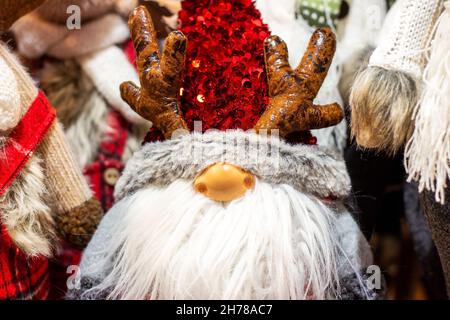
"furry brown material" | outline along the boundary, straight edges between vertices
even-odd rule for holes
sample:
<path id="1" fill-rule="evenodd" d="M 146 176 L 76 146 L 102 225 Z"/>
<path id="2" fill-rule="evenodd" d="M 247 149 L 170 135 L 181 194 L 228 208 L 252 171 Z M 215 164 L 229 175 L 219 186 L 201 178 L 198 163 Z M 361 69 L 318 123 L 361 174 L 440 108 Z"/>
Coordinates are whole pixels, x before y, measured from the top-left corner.
<path id="1" fill-rule="evenodd" d="M 27 163 L 4 195 L 0 197 L 0 217 L 14 243 L 25 253 L 31 256 L 42 255 L 49 257 L 52 255 L 52 243 L 56 238 L 53 219 L 51 215 L 51 211 L 44 201 L 46 196 L 45 178 L 40 158 L 35 154 Z"/>
<path id="2" fill-rule="evenodd" d="M 103 212 L 100 204 L 98 200 L 93 198 L 81 206 L 73 209 L 65 215 L 62 215 L 55 218 L 61 233 L 71 244 L 81 248 L 85 248 L 95 231 L 103 216 Z"/>
<path id="3" fill-rule="evenodd" d="M 415 80 L 409 75 L 400 71 L 389 70 L 379 67 L 369 67 L 357 75 L 350 97 L 350 103 L 352 110 L 352 114 L 351 135 L 355 137 L 358 144 L 363 147 L 386 151 L 392 155 L 401 149 L 410 137 L 414 128 L 414 124 L 412 118 L 414 110 L 418 100 L 418 89 Z"/>
<path id="4" fill-rule="evenodd" d="M 41 88 L 46 92 L 47 96 L 57 110 L 58 118 L 65 127 L 70 126 L 76 119 L 79 115 L 81 109 L 85 104 L 94 88 L 92 81 L 82 73 L 81 69 L 75 61 L 70 59 L 61 62 L 47 63 L 42 70 L 41 81 Z"/>

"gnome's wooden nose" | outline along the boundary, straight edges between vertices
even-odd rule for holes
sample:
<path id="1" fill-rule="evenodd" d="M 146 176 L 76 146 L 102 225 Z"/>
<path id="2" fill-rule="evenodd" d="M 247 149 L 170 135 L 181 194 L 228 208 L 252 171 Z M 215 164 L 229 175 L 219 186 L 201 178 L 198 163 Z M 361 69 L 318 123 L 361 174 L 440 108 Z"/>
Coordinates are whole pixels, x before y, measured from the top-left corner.
<path id="1" fill-rule="evenodd" d="M 216 163 L 203 171 L 194 181 L 194 187 L 196 191 L 213 200 L 221 202 L 228 202 L 242 197 L 246 192 L 254 187 L 255 183 L 255 177 L 250 173 L 236 166 L 225 163 Z"/>

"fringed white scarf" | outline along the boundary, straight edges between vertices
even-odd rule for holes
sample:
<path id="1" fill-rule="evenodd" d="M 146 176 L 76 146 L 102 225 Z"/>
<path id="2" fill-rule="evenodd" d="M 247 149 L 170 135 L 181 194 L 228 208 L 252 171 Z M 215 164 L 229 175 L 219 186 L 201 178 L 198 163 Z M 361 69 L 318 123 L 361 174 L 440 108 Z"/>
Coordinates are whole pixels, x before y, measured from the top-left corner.
<path id="1" fill-rule="evenodd" d="M 420 191 L 426 190 L 435 191 L 435 197 L 437 202 L 444 204 L 445 200 L 445 190 L 447 186 L 447 181 L 450 177 L 450 42 L 449 38 L 450 30 L 450 3 L 446 2 L 444 12 L 438 22 L 434 39 L 431 46 L 429 61 L 424 73 L 424 89 L 414 116 L 415 124 L 415 130 L 407 145 L 405 158 L 406 166 L 409 176 L 408 181 L 414 180 L 418 182 Z"/>

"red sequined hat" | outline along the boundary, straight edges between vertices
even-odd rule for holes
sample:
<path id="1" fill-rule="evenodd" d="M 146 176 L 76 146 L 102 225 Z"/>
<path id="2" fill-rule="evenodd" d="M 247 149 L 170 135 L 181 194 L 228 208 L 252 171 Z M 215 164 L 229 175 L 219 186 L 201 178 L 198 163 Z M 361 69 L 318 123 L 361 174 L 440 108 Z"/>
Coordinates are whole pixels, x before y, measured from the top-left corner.
<path id="1" fill-rule="evenodd" d="M 270 36 L 269 28 L 262 20 L 261 14 L 256 8 L 252 0 L 183 0 L 182 9 L 179 13 L 179 30 L 185 34 L 188 40 L 185 68 L 182 87 L 180 91 L 181 111 L 189 129 L 194 131 L 194 122 L 201 122 L 202 132 L 211 129 L 225 130 L 232 129 L 250 130 L 254 126 L 268 106 L 269 97 L 264 55 L 264 40 Z M 316 144 L 316 139 L 307 131 L 287 138 L 291 142 L 300 142 L 310 144 Z M 152 128 L 146 138 L 146 142 L 164 139 L 157 128 Z"/>

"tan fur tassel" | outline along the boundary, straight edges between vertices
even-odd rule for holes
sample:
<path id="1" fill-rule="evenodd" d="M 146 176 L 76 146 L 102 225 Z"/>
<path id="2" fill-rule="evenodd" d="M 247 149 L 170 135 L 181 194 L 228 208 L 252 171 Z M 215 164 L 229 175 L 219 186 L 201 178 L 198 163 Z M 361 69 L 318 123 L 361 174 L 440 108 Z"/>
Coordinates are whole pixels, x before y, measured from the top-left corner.
<path id="1" fill-rule="evenodd" d="M 342 73 L 341 77 L 339 81 L 339 89 L 344 101 L 346 107 L 349 106 L 349 102 L 352 86 L 355 81 L 356 77 L 360 72 L 366 68 L 369 62 L 369 59 L 374 49 L 368 45 L 367 47 L 356 51 L 350 55 L 345 61 L 342 66 Z"/>
<path id="2" fill-rule="evenodd" d="M 442 10 L 442 0 L 398 0 L 386 19 L 378 46 L 370 58 L 369 66 L 358 75 L 354 84 L 350 97 L 350 102 L 352 110 L 352 135 L 360 146 L 386 151 L 388 153 L 393 154 L 403 148 L 414 130 L 413 114 L 419 98 L 421 87 L 421 77 L 426 64 L 425 51 L 429 44 L 434 25 Z"/>
<path id="3" fill-rule="evenodd" d="M 350 99 L 352 119 L 351 133 L 361 147 L 377 149 L 386 151 L 392 155 L 402 148 L 407 140 L 411 136 L 413 129 L 413 124 L 412 117 L 418 96 L 417 85 L 414 79 L 406 73 L 401 71 L 389 70 L 379 67 L 369 67 L 357 75 L 354 86 L 351 92 Z"/>
<path id="4" fill-rule="evenodd" d="M 450 41 L 449 37 L 450 31 L 450 3 L 446 2 L 446 9 L 440 18 L 435 37 L 431 49 L 428 66 L 426 68 L 424 77 L 425 87 L 415 114 L 415 129 L 412 137 L 407 146 L 406 155 L 406 167 L 409 174 L 408 181 L 415 180 L 419 183 L 419 191 L 426 189 L 435 192 L 435 200 L 443 205 L 445 201 L 445 190 L 447 186 L 447 181 L 450 177 Z"/>

